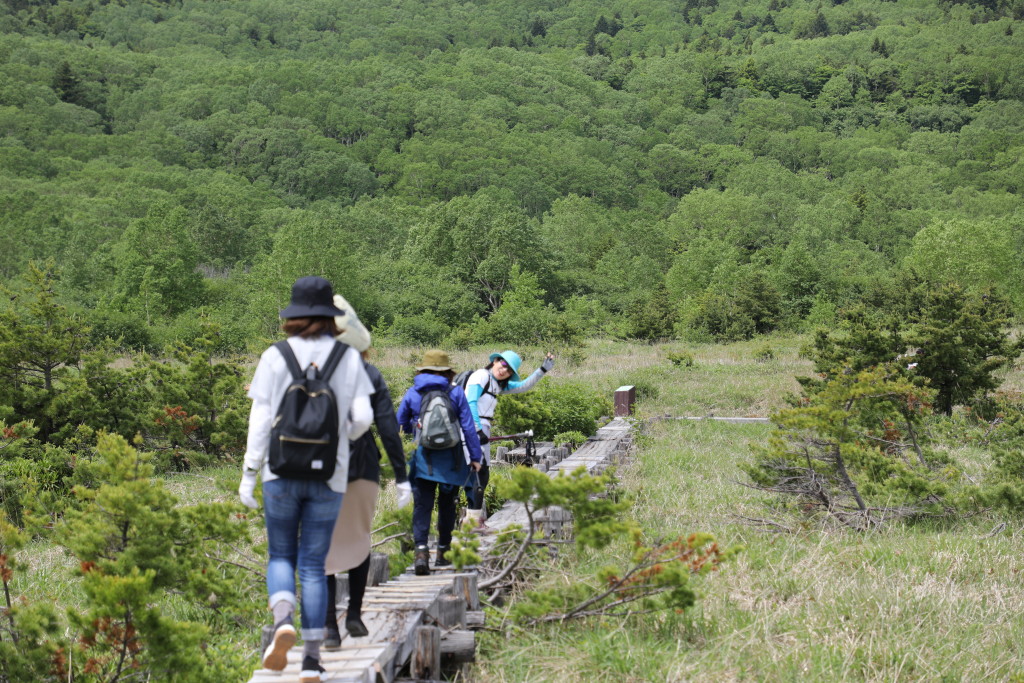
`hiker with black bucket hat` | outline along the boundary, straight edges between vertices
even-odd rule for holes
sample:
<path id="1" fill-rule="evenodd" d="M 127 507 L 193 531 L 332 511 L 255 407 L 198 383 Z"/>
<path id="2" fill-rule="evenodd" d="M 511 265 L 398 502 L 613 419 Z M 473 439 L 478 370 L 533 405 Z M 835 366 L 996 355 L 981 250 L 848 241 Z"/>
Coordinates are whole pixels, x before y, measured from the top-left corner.
<path id="1" fill-rule="evenodd" d="M 273 345 L 261 355 L 248 394 L 252 400 L 247 445 L 239 493 L 242 503 L 253 509 L 260 507 L 255 495 L 257 477 L 261 478 L 269 555 L 266 580 L 274 623 L 273 639 L 263 654 L 262 666 L 278 672 L 286 667 L 288 652 L 298 638 L 292 619 L 296 604 L 296 573 L 301 584 L 301 634 L 303 641 L 303 662 L 299 680 L 303 683 L 321 681 L 320 647 L 325 635 L 327 604 L 325 560 L 348 480 L 349 442 L 365 433 L 374 419 L 370 399 L 374 389 L 358 351 L 333 339 L 339 334 L 334 318 L 346 312 L 334 305 L 331 283 L 318 276 L 297 279 L 292 288 L 290 305 L 280 313 L 287 339 Z"/>

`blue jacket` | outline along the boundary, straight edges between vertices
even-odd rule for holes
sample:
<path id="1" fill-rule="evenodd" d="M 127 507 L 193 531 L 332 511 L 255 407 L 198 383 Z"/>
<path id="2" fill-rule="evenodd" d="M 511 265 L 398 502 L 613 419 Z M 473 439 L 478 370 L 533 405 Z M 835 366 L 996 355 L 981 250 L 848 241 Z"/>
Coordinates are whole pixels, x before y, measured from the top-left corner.
<path id="1" fill-rule="evenodd" d="M 463 485 L 467 479 L 469 471 L 465 463 L 467 452 L 470 460 L 477 462 L 482 461 L 482 451 L 471 410 L 461 387 L 452 387 L 444 376 L 422 373 L 414 377 L 413 385 L 403 397 L 397 412 L 397 420 L 402 431 L 416 436 L 423 393 L 440 388 L 448 388 L 452 404 L 458 414 L 463 434 L 465 450 L 460 446 L 451 449 L 426 451 L 418 445 L 411 468 L 410 478 L 419 478 L 457 485 Z"/>

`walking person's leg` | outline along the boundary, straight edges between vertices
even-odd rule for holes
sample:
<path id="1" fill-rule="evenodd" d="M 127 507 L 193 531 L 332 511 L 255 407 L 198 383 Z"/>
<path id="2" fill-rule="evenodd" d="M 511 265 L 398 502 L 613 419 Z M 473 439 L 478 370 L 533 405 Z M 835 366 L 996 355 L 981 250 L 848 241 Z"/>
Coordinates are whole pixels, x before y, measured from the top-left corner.
<path id="1" fill-rule="evenodd" d="M 304 657 L 300 681 L 318 681 L 320 670 L 320 647 L 326 633 L 325 625 L 328 593 L 325 572 L 325 561 L 330 545 L 332 532 L 342 503 L 343 495 L 332 490 L 322 481 L 305 481 L 306 495 L 303 501 L 298 554 L 298 576 L 302 586 L 301 605 L 301 622 L 304 645 Z"/>
<path id="2" fill-rule="evenodd" d="M 296 591 L 295 574 L 298 557 L 298 532 L 301 513 L 301 501 L 291 485 L 292 480 L 276 479 L 263 483 L 265 516 L 269 555 L 266 577 L 270 607 L 273 613 L 274 623 L 273 640 L 264 653 L 262 663 L 264 668 L 280 671 L 287 665 L 287 652 L 297 641 L 297 634 L 293 624 L 293 615 L 296 602 Z"/>
<path id="3" fill-rule="evenodd" d="M 337 607 L 337 581 L 335 575 L 327 573 L 326 576 L 327 598 L 325 625 L 325 636 L 322 645 L 324 649 L 331 650 L 340 648 L 341 642 L 341 636 L 338 628 Z"/>
<path id="4" fill-rule="evenodd" d="M 350 635 L 354 637 L 362 637 L 367 635 L 368 631 L 361 619 L 362 604 L 368 581 L 370 562 L 370 558 L 368 554 L 361 564 L 349 570 L 349 588 L 350 594 L 348 608 L 345 620 L 345 626 Z"/>
<path id="5" fill-rule="evenodd" d="M 458 486 L 441 484 L 438 491 L 438 544 L 435 562 L 435 566 L 447 566 L 452 563 L 444 557 L 444 553 L 450 549 L 452 536 L 456 518 L 456 505 L 460 490 Z"/>
<path id="6" fill-rule="evenodd" d="M 414 498 L 413 521 L 413 536 L 415 547 L 414 570 L 417 575 L 429 575 L 429 550 L 427 545 L 429 536 L 429 529 L 434 505 L 435 493 L 438 483 L 416 477 L 412 482 Z"/>

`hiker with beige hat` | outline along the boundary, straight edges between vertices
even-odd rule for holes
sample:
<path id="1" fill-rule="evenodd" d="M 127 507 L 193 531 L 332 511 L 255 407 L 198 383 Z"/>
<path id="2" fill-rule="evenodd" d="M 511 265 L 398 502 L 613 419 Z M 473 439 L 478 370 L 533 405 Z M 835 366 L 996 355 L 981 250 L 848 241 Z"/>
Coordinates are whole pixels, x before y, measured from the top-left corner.
<path id="1" fill-rule="evenodd" d="M 481 447 L 467 399 L 461 387 L 450 385 L 455 374 L 447 353 L 438 349 L 425 352 L 414 379 L 413 386 L 405 393 L 398 410 L 397 420 L 402 431 L 413 435 L 416 445 L 410 468 L 414 501 L 413 516 L 413 534 L 415 546 L 414 568 L 417 575 L 429 574 L 428 533 L 436 496 L 438 511 L 438 540 L 435 567 L 451 564 L 444 554 L 449 550 L 456 517 L 456 502 L 460 489 L 469 479 L 470 472 L 479 470 L 482 457 Z"/>

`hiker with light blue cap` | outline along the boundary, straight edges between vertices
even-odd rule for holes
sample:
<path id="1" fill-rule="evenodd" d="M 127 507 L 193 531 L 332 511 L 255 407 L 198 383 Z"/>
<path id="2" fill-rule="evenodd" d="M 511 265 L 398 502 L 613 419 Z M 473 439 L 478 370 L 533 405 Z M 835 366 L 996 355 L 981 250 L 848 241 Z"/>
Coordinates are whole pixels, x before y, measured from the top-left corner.
<path id="1" fill-rule="evenodd" d="M 490 354 L 488 365 L 474 372 L 465 379 L 464 388 L 483 450 L 483 465 L 479 472 L 479 487 L 466 487 L 468 504 L 467 518 L 476 521 L 478 529 L 486 532 L 484 502 L 484 492 L 489 479 L 489 442 L 498 395 L 520 393 L 531 389 L 554 365 L 555 359 L 553 353 L 548 353 L 540 366 L 524 380 L 519 373 L 522 363 L 520 355 L 511 349 L 502 352 Z"/>

